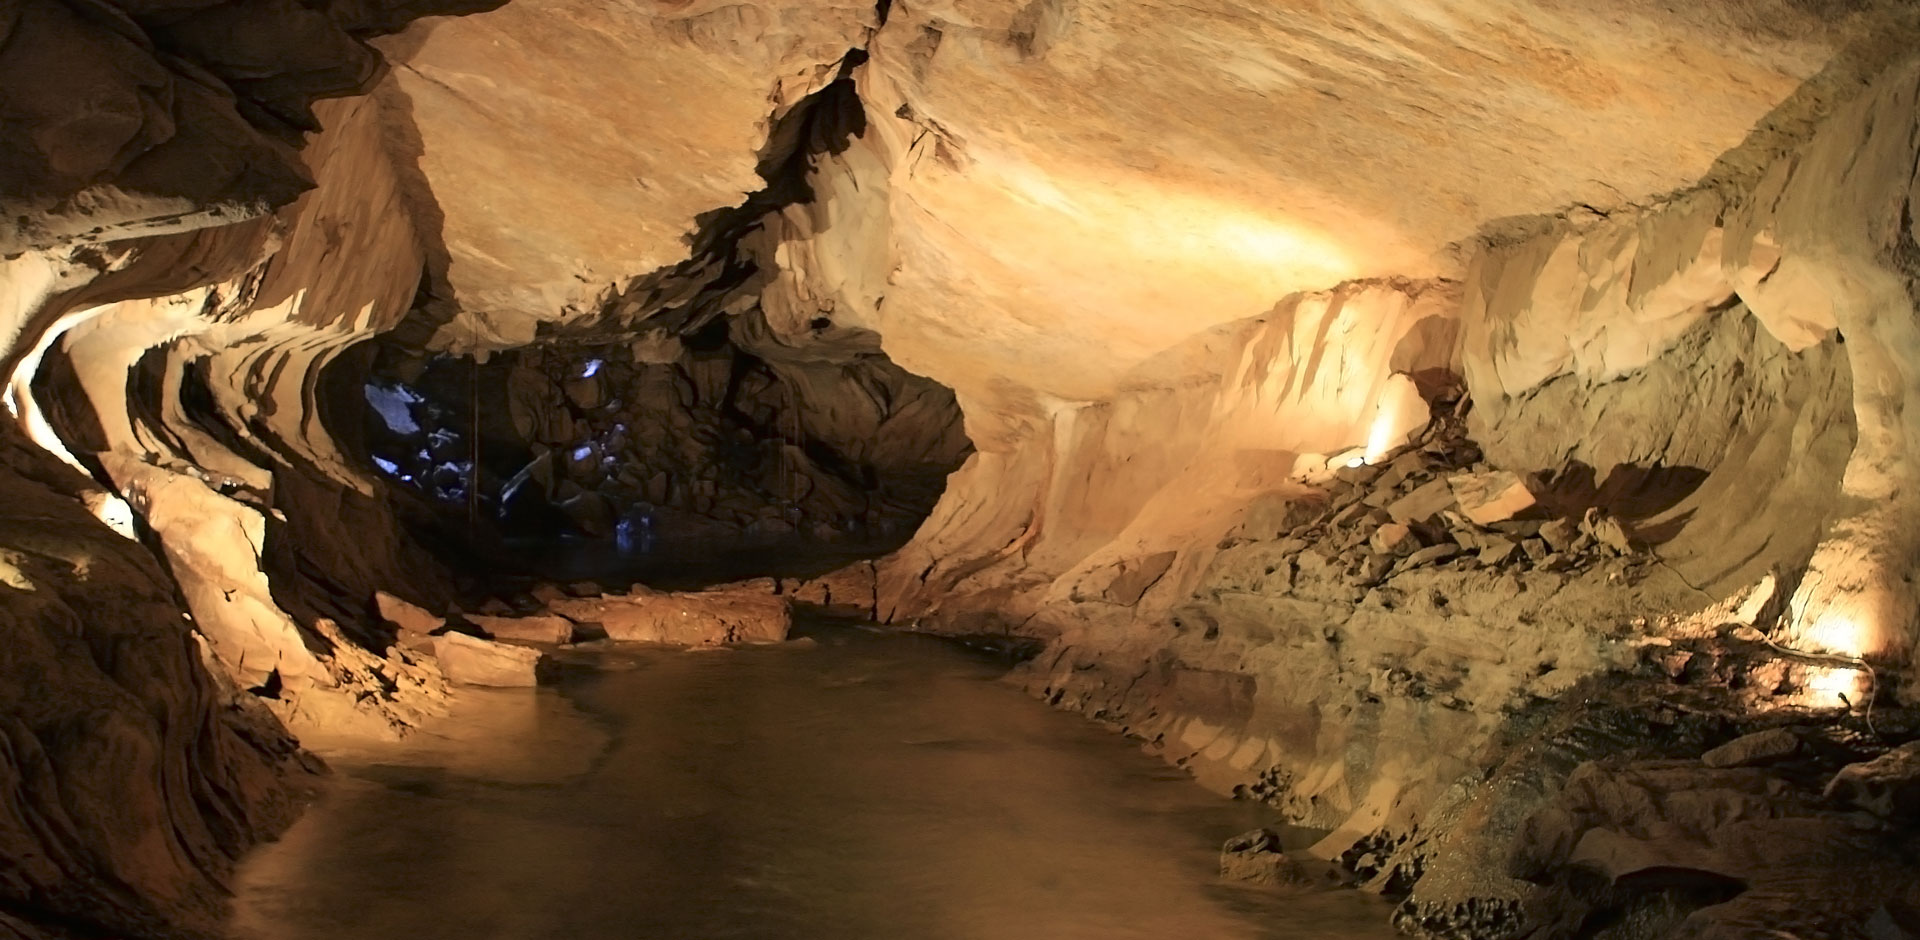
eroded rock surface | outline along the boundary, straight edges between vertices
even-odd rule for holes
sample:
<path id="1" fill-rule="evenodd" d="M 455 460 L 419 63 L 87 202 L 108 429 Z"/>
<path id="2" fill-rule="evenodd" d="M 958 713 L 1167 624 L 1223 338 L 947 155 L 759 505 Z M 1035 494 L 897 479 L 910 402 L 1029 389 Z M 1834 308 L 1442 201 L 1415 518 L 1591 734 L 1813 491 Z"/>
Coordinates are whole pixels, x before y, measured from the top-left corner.
<path id="1" fill-rule="evenodd" d="M 222 913 L 224 877 L 241 852 L 289 824 L 316 764 L 302 762 L 295 743 L 256 698 L 203 666 L 205 651 L 165 572 L 145 548 L 116 534 L 89 513 L 78 498 L 86 482 L 4 426 L 0 431 L 0 620 L 7 634 L 0 697 L 0 768 L 1 862 L 0 925 L 10 936 L 69 936 L 67 932 L 142 937 L 216 928 Z"/>
<path id="2" fill-rule="evenodd" d="M 557 600 L 548 605 L 553 611 L 578 624 L 598 626 L 612 640 L 690 646 L 708 646 L 744 643 L 775 642 L 785 640 L 793 622 L 788 598 L 750 590 L 718 590 L 699 592 L 657 592 L 639 589 L 631 594 Z"/>
<path id="3" fill-rule="evenodd" d="M 531 452 L 494 477 L 536 484 L 583 533 L 617 529 L 632 504 L 687 508 L 734 531 L 894 513 L 885 489 L 781 429 L 759 406 L 856 385 L 806 418 L 858 438 L 932 428 L 899 455 L 957 460 L 965 450 L 946 421 L 922 419 L 958 406 L 973 449 L 910 544 L 874 567 L 700 594 L 562 597 L 466 618 L 499 637 L 631 639 L 692 645 L 783 639 L 795 602 L 1046 649 L 1021 674 L 1035 692 L 1149 740 L 1220 789 L 1333 831 L 1313 852 L 1404 894 L 1401 923 L 1437 937 L 1577 929 L 1597 913 L 1731 931 L 1785 909 L 1797 889 L 1740 839 L 1796 834 L 1809 872 L 1848 852 L 1875 861 L 1817 924 L 1837 929 L 1906 929 L 1898 859 L 1882 864 L 1884 824 L 1839 821 L 1792 768 L 1834 755 L 1736 734 L 1706 709 L 1612 713 L 1577 698 L 1607 677 L 1654 682 L 1659 701 L 1710 684 L 1755 715 L 1813 714 L 1835 727 L 1875 700 L 1912 699 L 1919 68 L 1909 6 L 1422 1 L 1389 9 L 980 2 L 515 5 L 463 19 L 418 4 L 32 4 L 0 20 L 5 289 L 0 308 L 12 406 L 35 441 L 94 479 L 48 484 L 41 457 L 4 476 L 78 527 L 87 508 L 147 542 L 56 554 L 27 526 L 0 539 L 0 592 L 31 614 L 17 627 L 83 700 L 24 696 L 14 704 L 54 768 L 131 756 L 192 796 L 113 830 L 77 816 L 36 830 L 19 852 L 37 905 L 11 917 L 157 936 L 203 918 L 221 860 L 268 828 L 282 740 L 198 698 L 212 680 L 172 653 L 150 672 L 77 623 L 85 569 L 140 570 L 135 619 L 181 642 L 188 612 L 209 662 L 248 699 L 294 727 L 397 735 L 438 706 L 446 681 L 533 682 L 539 652 L 467 636 L 375 594 L 445 610 L 455 587 L 400 521 L 415 509 L 363 459 L 375 453 L 360 422 L 378 334 L 415 364 L 446 351 L 622 350 L 618 382 L 522 354 L 510 406 L 492 411 Z M 1906 812 L 1905 752 L 1851 754 L 1834 793 L 1886 818 Z M 435 499 L 461 440 L 406 438 Z M 95 806 L 108 798 L 54 773 L 21 793 Z M 146 695 L 147 707 L 101 711 L 96 671 Z M 1699 880 L 1650 889 L 1643 872 L 1678 859 Z M 741 355 L 698 363 L 695 346 L 719 328 Z M 750 472 L 703 478 L 714 454 L 736 445 Z M 1504 866 L 1523 829 L 1539 836 L 1523 872 Z M 848 366 L 884 355 L 925 382 Z M 749 420 L 702 420 L 694 402 L 725 402 Z M 137 773 L 109 797 L 152 808 Z"/>

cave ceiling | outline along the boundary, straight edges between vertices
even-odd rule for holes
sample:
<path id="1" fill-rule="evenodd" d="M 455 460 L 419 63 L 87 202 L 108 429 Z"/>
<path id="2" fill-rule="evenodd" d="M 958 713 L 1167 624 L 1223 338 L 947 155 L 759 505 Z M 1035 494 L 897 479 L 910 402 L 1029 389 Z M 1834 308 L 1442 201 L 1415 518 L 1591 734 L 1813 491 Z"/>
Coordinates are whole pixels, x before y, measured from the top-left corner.
<path id="1" fill-rule="evenodd" d="M 1206 327 L 1262 313 L 1285 295 L 1364 277 L 1458 275 L 1456 244 L 1488 226 L 1580 205 L 1606 213 L 1694 183 L 1851 43 L 1844 19 L 1786 0 L 1700 5 L 1489 2 L 1158 4 L 1062 0 L 895 3 L 883 11 L 857 3 L 553 3 L 516 3 L 482 16 L 429 18 L 377 43 L 394 67 L 377 97 L 438 277 L 443 319 L 434 344 L 455 349 L 512 347 L 558 324 L 592 318 L 634 278 L 682 261 L 701 214 L 738 205 L 766 183 L 754 172 L 776 121 L 838 74 L 850 49 L 869 55 L 855 76 L 871 125 L 850 150 L 816 162 L 815 206 L 771 228 L 774 242 L 841 242 L 825 261 L 798 263 L 769 311 L 880 331 L 896 359 L 925 373 L 960 372 L 962 393 L 1015 410 L 1108 395 L 1129 370 Z"/>

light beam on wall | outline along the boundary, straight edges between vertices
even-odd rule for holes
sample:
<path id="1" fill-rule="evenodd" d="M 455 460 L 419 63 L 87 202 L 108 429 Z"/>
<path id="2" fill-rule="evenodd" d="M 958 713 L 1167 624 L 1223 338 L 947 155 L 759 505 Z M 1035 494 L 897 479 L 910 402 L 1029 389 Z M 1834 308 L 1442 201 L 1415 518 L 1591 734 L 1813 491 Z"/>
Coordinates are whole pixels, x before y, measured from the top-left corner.
<path id="1" fill-rule="evenodd" d="M 69 331 L 111 309 L 109 304 L 67 313 L 56 321 L 21 359 L 0 399 L 33 443 L 89 478 L 91 474 L 65 446 L 32 393 L 31 384 L 48 350 Z M 85 502 L 90 511 L 112 530 L 126 538 L 136 540 L 133 509 L 120 496 L 104 491 L 88 493 Z"/>

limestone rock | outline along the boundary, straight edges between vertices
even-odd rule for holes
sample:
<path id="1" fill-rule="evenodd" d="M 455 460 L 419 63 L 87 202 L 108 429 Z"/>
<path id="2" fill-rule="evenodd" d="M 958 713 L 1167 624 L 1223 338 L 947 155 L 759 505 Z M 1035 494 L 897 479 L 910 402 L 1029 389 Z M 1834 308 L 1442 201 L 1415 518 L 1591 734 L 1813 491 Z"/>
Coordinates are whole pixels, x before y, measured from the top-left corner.
<path id="1" fill-rule="evenodd" d="M 1397 556 L 1409 556 L 1421 548 L 1418 538 L 1414 536 L 1408 526 L 1402 523 L 1394 522 L 1377 527 L 1369 539 L 1369 544 L 1376 553 Z"/>
<path id="2" fill-rule="evenodd" d="M 380 616 L 403 634 L 429 634 L 446 624 L 444 618 L 434 616 L 426 610 L 384 591 L 375 593 L 375 603 Z"/>
<path id="3" fill-rule="evenodd" d="M 1598 544 L 1606 546 L 1617 554 L 1630 554 L 1633 550 L 1632 539 L 1623 524 L 1617 519 L 1596 508 L 1589 509 L 1583 518 L 1581 528 L 1584 533 L 1592 537 Z"/>
<path id="4" fill-rule="evenodd" d="M 1532 491 L 1521 477 L 1509 471 L 1492 471 L 1483 473 L 1457 474 L 1446 479 L 1464 517 L 1480 525 L 1489 525 L 1508 520 L 1534 507 L 1538 501 Z"/>
<path id="5" fill-rule="evenodd" d="M 1763 766 L 1784 762 L 1802 753 L 1804 744 L 1797 735 L 1786 729 L 1772 729 L 1743 736 L 1707 752 L 1700 758 L 1706 767 L 1718 769 Z"/>
<path id="6" fill-rule="evenodd" d="M 1405 564 L 1409 568 L 1416 568 L 1440 562 L 1460 554 L 1462 550 L 1458 545 L 1450 543 L 1442 543 L 1417 550 L 1407 557 Z"/>
<path id="7" fill-rule="evenodd" d="M 550 603 L 550 610 L 578 624 L 598 624 L 613 640 L 691 646 L 776 642 L 786 640 L 792 621 L 789 598 L 751 591 L 713 591 L 684 593 L 642 593 L 571 599 Z"/>
<path id="8" fill-rule="evenodd" d="M 818 607 L 831 614 L 843 616 L 873 617 L 875 613 L 875 598 L 877 587 L 875 565 L 869 561 L 863 561 L 801 583 L 793 588 L 790 595 L 793 602 Z"/>
<path id="9" fill-rule="evenodd" d="M 1284 849 L 1278 834 L 1271 829 L 1255 829 L 1227 840 L 1221 851 L 1220 872 L 1223 879 L 1267 887 L 1302 889 L 1328 889 L 1344 885 L 1348 880 L 1338 867 L 1322 860 L 1288 854 Z"/>
<path id="10" fill-rule="evenodd" d="M 1388 505 L 1385 509 L 1395 521 L 1403 523 L 1427 521 L 1455 505 L 1456 498 L 1448 480 L 1443 478 L 1430 481 Z"/>
<path id="11" fill-rule="evenodd" d="M 530 687 L 537 684 L 537 670 L 543 655 L 535 649 L 492 642 L 458 633 L 444 633 L 433 638 L 434 654 L 438 659 L 442 671 L 450 681 L 460 684 L 490 687 Z"/>
<path id="12" fill-rule="evenodd" d="M 1539 538 L 1554 552 L 1566 552 L 1571 550 L 1580 534 L 1579 526 L 1571 519 L 1557 518 L 1543 524 L 1539 530 Z"/>
<path id="13" fill-rule="evenodd" d="M 1837 772 L 1825 788 L 1824 795 L 1830 799 L 1841 800 L 1885 818 L 1906 821 L 1920 819 L 1920 740 L 1893 749 L 1872 760 L 1848 765 Z"/>
<path id="14" fill-rule="evenodd" d="M 1176 556 L 1176 552 L 1166 551 L 1123 562 L 1113 580 L 1106 589 L 1107 599 L 1117 604 L 1130 606 L 1137 603 L 1143 594 L 1166 573 Z"/>
<path id="15" fill-rule="evenodd" d="M 569 642 L 573 638 L 574 623 L 566 618 L 556 615 L 510 616 L 492 616 L 476 614 L 467 614 L 466 619 L 482 629 L 491 637 L 498 640 L 515 640 L 541 643 L 560 644 Z"/>

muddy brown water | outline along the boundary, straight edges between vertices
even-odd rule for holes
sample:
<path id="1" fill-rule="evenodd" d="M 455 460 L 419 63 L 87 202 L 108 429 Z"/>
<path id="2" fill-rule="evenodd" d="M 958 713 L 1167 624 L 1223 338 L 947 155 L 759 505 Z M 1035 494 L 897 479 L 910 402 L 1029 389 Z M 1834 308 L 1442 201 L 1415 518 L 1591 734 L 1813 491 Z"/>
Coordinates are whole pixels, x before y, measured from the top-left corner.
<path id="1" fill-rule="evenodd" d="M 1216 797 L 1122 738 L 1030 699 L 1001 679 L 1007 667 L 935 639 L 813 625 L 809 642 L 705 653 L 622 647 L 581 657 L 555 685 L 534 691 L 463 691 L 453 716 L 395 746 L 326 749 L 336 771 L 320 801 L 280 840 L 249 855 L 238 874 L 230 936 L 239 940 L 505 940 L 623 938 L 818 940 L 1104 940 L 1108 938 L 1388 938 L 1383 901 L 1348 890 L 1293 897 L 1219 881 L 1216 849 L 1227 836 L 1273 820 L 1263 807 Z"/>

